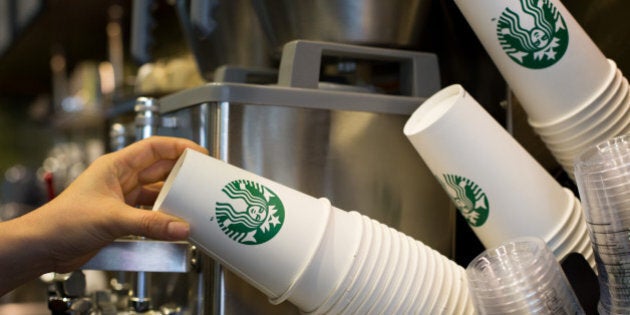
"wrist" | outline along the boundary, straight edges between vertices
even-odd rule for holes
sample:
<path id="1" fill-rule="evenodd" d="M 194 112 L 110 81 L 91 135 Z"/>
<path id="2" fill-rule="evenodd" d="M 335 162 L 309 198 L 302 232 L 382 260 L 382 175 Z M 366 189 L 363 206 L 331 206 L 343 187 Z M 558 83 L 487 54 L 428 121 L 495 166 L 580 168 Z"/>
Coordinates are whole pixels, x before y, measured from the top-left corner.
<path id="1" fill-rule="evenodd" d="M 53 265 L 48 257 L 48 252 L 45 238 L 41 232 L 36 229 L 38 225 L 31 223 L 27 213 L 27 215 L 5 222 L 0 222 L 0 267 L 2 271 L 2 277 L 0 277 L 0 296 L 10 291 L 16 287 L 45 273 L 51 271 Z"/>

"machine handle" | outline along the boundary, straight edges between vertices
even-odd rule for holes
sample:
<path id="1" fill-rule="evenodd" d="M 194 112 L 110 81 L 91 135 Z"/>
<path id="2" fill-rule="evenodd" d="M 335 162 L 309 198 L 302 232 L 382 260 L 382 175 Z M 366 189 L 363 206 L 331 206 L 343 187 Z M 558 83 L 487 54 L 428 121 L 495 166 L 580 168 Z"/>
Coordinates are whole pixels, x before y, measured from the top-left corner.
<path id="1" fill-rule="evenodd" d="M 351 57 L 372 60 L 401 62 L 401 92 L 408 96 L 427 97 L 440 90 L 440 81 L 439 68 L 436 55 L 432 53 L 407 51 L 325 42 L 301 40 L 295 40 L 284 45 L 280 64 L 278 85 L 292 87 L 318 89 L 321 61 L 323 56 Z"/>

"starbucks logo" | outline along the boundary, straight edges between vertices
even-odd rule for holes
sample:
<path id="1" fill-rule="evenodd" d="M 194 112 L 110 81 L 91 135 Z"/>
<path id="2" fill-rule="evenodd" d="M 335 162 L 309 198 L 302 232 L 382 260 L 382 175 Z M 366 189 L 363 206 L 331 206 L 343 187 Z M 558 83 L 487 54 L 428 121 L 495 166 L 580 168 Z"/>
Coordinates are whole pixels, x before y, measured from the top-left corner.
<path id="1" fill-rule="evenodd" d="M 556 63 L 563 56 L 567 49 L 569 37 L 565 21 L 556 8 L 549 0 L 519 0 L 521 8 L 506 8 L 498 19 L 497 28 L 497 34 L 499 42 L 506 54 L 513 60 L 523 66 L 532 69 L 540 69 L 548 67 Z"/>
<path id="2" fill-rule="evenodd" d="M 486 195 L 479 186 L 470 180 L 461 176 L 446 174 L 444 174 L 442 183 L 445 189 L 460 212 L 470 225 L 474 227 L 482 226 L 487 220 L 489 213 L 489 206 L 488 199 Z"/>
<path id="3" fill-rule="evenodd" d="M 237 180 L 229 183 L 221 190 L 231 200 L 228 202 L 217 202 L 215 207 L 217 221 L 222 231 L 230 238 L 242 244 L 251 245 L 261 244 L 267 242 L 277 234 L 283 225 L 285 217 L 284 207 L 281 201 L 276 194 L 266 187 L 257 183 L 247 180 Z"/>

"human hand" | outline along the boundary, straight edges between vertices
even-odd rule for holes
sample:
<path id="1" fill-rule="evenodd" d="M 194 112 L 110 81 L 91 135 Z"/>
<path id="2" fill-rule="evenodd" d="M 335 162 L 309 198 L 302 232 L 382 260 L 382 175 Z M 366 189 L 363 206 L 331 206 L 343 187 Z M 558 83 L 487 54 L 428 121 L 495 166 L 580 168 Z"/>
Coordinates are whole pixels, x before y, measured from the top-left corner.
<path id="1" fill-rule="evenodd" d="M 0 262 L 1 278 L 5 276 L 5 272 L 19 274 L 32 273 L 31 278 L 47 272 L 68 272 L 76 269 L 83 265 L 103 247 L 119 237 L 134 235 L 163 240 L 181 240 L 187 238 L 189 231 L 188 224 L 179 219 L 160 212 L 143 210 L 136 208 L 142 205 L 151 205 L 157 196 L 162 182 L 167 176 L 181 154 L 187 147 L 207 154 L 203 147 L 185 139 L 161 137 L 152 137 L 131 145 L 119 151 L 102 156 L 95 161 L 68 187 L 57 197 L 43 206 L 23 216 L 10 221 L 0 223 L 0 235 L 3 239 L 0 249 Z M 4 286 L 0 280 L 0 295 Z"/>

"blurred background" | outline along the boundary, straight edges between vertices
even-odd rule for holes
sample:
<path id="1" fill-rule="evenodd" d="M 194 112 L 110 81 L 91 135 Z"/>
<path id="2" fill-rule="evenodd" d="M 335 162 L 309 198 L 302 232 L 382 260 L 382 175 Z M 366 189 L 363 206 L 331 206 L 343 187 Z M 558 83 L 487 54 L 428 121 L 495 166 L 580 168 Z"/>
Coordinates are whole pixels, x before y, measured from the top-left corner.
<path id="1" fill-rule="evenodd" d="M 306 5 L 307 1 L 217 1 L 143 0 L 127 1 L 105 0 L 0 0 L 0 213 L 0 220 L 7 220 L 29 211 L 48 200 L 51 189 L 58 193 L 95 158 L 129 141 L 133 134 L 124 133 L 112 136 L 112 125 L 132 122 L 134 104 L 139 96 L 160 97 L 202 85 L 214 80 L 216 68 L 225 64 L 268 69 L 278 68 L 282 44 L 294 39 L 308 39 L 434 53 L 438 56 L 439 86 L 461 83 L 558 181 L 570 187 L 572 183 L 528 125 L 523 111 L 453 2 L 448 0 L 388 1 L 389 7 L 378 7 L 378 1 L 317 1 L 320 5 Z M 615 60 L 622 72 L 630 72 L 630 35 L 626 16 L 630 9 L 630 2 L 621 0 L 601 1 L 562 1 L 608 58 Z M 463 266 L 481 251 L 480 244 L 464 222 L 456 216 L 453 251 L 447 254 Z M 1 298 L 0 303 L 45 302 L 47 291 L 29 288 Z M 371 28 L 363 33 L 354 30 L 351 21 L 365 19 Z M 46 186 L 45 174 L 53 174 L 54 181 Z M 330 10 L 332 3 L 345 10 Z"/>

